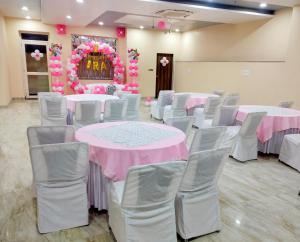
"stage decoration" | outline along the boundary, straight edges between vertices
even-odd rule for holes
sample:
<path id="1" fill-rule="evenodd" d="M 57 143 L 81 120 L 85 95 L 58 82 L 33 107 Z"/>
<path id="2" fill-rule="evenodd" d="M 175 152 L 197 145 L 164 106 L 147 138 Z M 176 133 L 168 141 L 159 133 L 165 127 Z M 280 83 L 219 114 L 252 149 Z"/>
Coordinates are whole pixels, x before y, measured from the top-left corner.
<path id="1" fill-rule="evenodd" d="M 163 57 L 160 61 L 160 62 L 164 68 L 168 63 L 169 65 L 169 60 L 165 57 Z"/>
<path id="2" fill-rule="evenodd" d="M 57 24 L 56 26 L 56 30 L 57 34 L 61 35 L 65 35 L 66 33 L 66 25 L 61 24 Z"/>
<path id="3" fill-rule="evenodd" d="M 167 26 L 166 27 L 166 22 L 162 20 L 161 20 L 157 22 L 157 25 L 158 29 L 163 30 L 165 30 Z"/>
<path id="4" fill-rule="evenodd" d="M 86 85 L 82 85 L 79 80 L 78 71 L 79 64 L 84 57 L 86 60 L 86 68 L 91 69 L 94 71 L 98 71 L 103 72 L 107 71 L 109 67 L 108 67 L 106 62 L 101 62 L 100 66 L 98 60 L 95 56 L 96 54 L 100 54 L 100 58 L 110 61 L 113 68 L 113 83 L 122 84 L 124 79 L 124 73 L 125 69 L 123 63 L 120 58 L 120 56 L 116 53 L 115 49 L 108 44 L 94 41 L 84 43 L 80 44 L 77 48 L 72 51 L 71 57 L 68 61 L 67 68 L 67 82 L 71 89 L 76 93 L 80 94 L 85 93 L 89 93 L 102 94 L 106 93 L 106 89 L 102 86 L 97 86 L 90 90 Z"/>
<path id="5" fill-rule="evenodd" d="M 138 88 L 139 88 L 139 84 L 137 83 L 138 71 L 138 63 L 139 55 L 140 55 L 137 50 L 138 49 L 128 49 L 129 67 L 128 66 L 129 72 L 129 74 L 131 81 L 130 83 L 127 83 L 123 89 L 123 91 L 128 91 L 132 93 L 139 93 Z"/>
<path id="6" fill-rule="evenodd" d="M 126 28 L 124 27 L 117 27 L 116 29 L 116 33 L 118 38 L 125 38 L 126 34 Z"/>
<path id="7" fill-rule="evenodd" d="M 43 53 L 41 53 L 37 48 L 35 51 L 31 53 L 31 57 L 33 57 L 36 61 L 40 61 L 40 59 L 44 56 Z"/>
<path id="8" fill-rule="evenodd" d="M 50 58 L 49 65 L 49 69 L 51 73 L 52 79 L 52 84 L 51 82 L 52 90 L 52 91 L 62 93 L 60 94 L 64 94 L 64 82 L 61 81 L 60 78 L 62 76 L 63 72 L 62 60 L 61 59 L 62 45 L 60 44 L 54 44 L 52 43 L 49 49 Z"/>

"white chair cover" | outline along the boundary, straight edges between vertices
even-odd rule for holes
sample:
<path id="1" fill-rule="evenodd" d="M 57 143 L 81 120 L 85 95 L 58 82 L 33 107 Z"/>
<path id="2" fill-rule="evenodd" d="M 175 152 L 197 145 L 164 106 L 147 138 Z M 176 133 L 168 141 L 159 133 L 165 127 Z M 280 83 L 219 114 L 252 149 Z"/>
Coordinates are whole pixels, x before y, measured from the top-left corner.
<path id="1" fill-rule="evenodd" d="M 106 122 L 121 121 L 125 119 L 125 117 L 127 106 L 127 100 L 119 99 L 114 99 L 112 100 L 106 100 L 105 102 L 105 106 L 103 118 L 103 121 Z"/>
<path id="2" fill-rule="evenodd" d="M 233 93 L 235 94 L 230 94 L 225 97 L 223 101 L 223 105 L 228 106 L 232 106 L 237 105 L 240 98 L 239 94 Z"/>
<path id="3" fill-rule="evenodd" d="M 281 161 L 285 163 L 294 168 L 300 172 L 300 134 L 288 134 L 290 135 L 285 135 L 283 141 L 280 152 L 279 159 Z"/>
<path id="4" fill-rule="evenodd" d="M 62 96 L 62 94 L 61 93 L 53 92 L 38 92 L 38 100 L 39 100 L 44 97 L 47 96 Z"/>
<path id="5" fill-rule="evenodd" d="M 177 231 L 183 239 L 188 239 L 221 230 L 219 198 L 219 194 L 217 186 L 217 182 L 223 168 L 226 158 L 230 152 L 230 148 L 221 148 L 218 149 L 203 151 L 192 154 L 189 158 L 186 170 L 184 174 L 183 179 L 176 197 L 176 215 Z"/>
<path id="6" fill-rule="evenodd" d="M 213 126 L 212 125 L 212 120 L 219 107 L 221 103 L 221 98 L 219 97 L 209 97 L 203 108 L 196 108 L 194 111 L 194 121 L 193 125 L 199 128 L 204 128 Z"/>
<path id="7" fill-rule="evenodd" d="M 135 120 L 139 120 L 139 111 L 141 95 L 139 94 L 123 94 L 121 98 L 121 99 L 126 100 L 127 100 L 127 107 L 125 117 L 126 120 L 134 121 Z"/>
<path id="8" fill-rule="evenodd" d="M 165 123 L 168 118 L 179 117 L 183 117 L 187 115 L 186 107 L 186 103 L 188 99 L 190 96 L 190 94 L 184 94 L 176 93 L 178 94 L 174 94 L 174 99 L 172 103 L 172 105 L 167 105 L 166 107 L 165 105 L 163 119 Z"/>
<path id="9" fill-rule="evenodd" d="M 84 143 L 75 142 L 77 143 L 52 144 L 48 145 L 35 146 L 30 148 L 30 153 L 33 171 L 34 179 L 36 185 L 37 195 L 38 223 L 38 228 L 40 233 L 45 233 L 86 225 L 88 224 L 88 212 L 87 189 L 87 175 L 89 165 L 88 156 L 88 145 Z"/>
<path id="10" fill-rule="evenodd" d="M 293 106 L 294 102 L 292 101 L 283 101 L 279 103 L 279 107 L 286 108 L 291 108 Z"/>
<path id="11" fill-rule="evenodd" d="M 243 162 L 250 160 L 258 159 L 257 158 L 257 148 L 258 142 L 257 138 L 256 131 L 260 123 L 263 118 L 267 113 L 265 112 L 257 112 L 253 113 L 249 113 L 246 119 L 243 123 L 238 133 L 236 138 L 236 142 L 233 143 L 233 146 L 231 155 L 237 160 Z M 226 143 L 228 142 L 223 142 Z"/>
<path id="12" fill-rule="evenodd" d="M 75 109 L 74 122 L 73 122 L 76 128 L 80 128 L 84 126 L 92 124 L 99 123 L 101 118 L 101 103 L 97 101 L 79 101 L 81 102 L 76 102 Z"/>
<path id="13" fill-rule="evenodd" d="M 74 142 L 75 138 L 75 130 L 73 126 L 37 126 L 35 127 L 28 127 L 27 132 L 28 142 L 30 147 L 40 145 L 62 143 Z"/>
<path id="14" fill-rule="evenodd" d="M 174 92 L 173 90 L 163 90 L 159 92 L 158 100 L 156 101 L 152 101 L 151 104 L 151 115 L 152 117 L 160 120 L 163 119 L 164 110 L 165 106 L 169 105 L 173 104 L 172 103 Z"/>
<path id="15" fill-rule="evenodd" d="M 187 116 L 185 117 L 179 117 L 169 118 L 166 120 L 166 124 L 170 126 L 172 126 L 179 129 L 184 132 L 187 136 L 189 135 L 191 130 L 193 121 L 193 117 Z"/>
<path id="16" fill-rule="evenodd" d="M 225 91 L 223 90 L 215 90 L 214 89 L 213 94 L 217 95 L 221 97 L 225 94 Z"/>
<path id="17" fill-rule="evenodd" d="M 225 106 L 223 105 L 219 107 L 214 117 L 212 122 L 212 126 L 233 126 L 235 121 L 238 110 L 238 106 Z"/>
<path id="18" fill-rule="evenodd" d="M 45 95 L 40 97 L 39 101 L 40 101 L 41 122 L 42 126 L 50 126 L 67 125 L 67 103 L 65 97 L 58 95 Z"/>
<path id="19" fill-rule="evenodd" d="M 154 242 L 152 241 L 166 242 L 177 241 L 176 236 L 176 227 L 174 202 L 185 168 L 187 162 L 181 161 L 172 162 L 133 167 L 129 169 L 125 182 L 118 182 L 111 184 L 109 200 L 109 224 L 118 242 L 126 242 L 130 241 L 143 242 Z"/>
<path id="20" fill-rule="evenodd" d="M 224 138 L 225 133 L 226 131 L 226 127 L 210 127 L 212 128 L 200 129 L 195 132 L 189 152 L 191 154 L 201 151 L 215 149 L 220 147 Z"/>

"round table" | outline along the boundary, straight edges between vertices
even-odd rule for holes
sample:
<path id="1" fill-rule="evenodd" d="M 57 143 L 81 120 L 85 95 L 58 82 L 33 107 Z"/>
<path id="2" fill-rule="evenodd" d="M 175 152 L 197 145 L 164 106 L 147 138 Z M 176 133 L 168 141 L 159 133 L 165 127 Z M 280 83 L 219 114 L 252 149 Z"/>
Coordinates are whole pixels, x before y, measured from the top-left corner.
<path id="1" fill-rule="evenodd" d="M 200 106 L 204 105 L 209 97 L 219 97 L 219 96 L 214 94 L 208 93 L 184 93 L 186 94 L 190 94 L 190 96 L 187 101 L 186 103 L 186 107 L 188 110 L 198 106 Z"/>
<path id="2" fill-rule="evenodd" d="M 97 101 L 101 102 L 101 112 L 105 111 L 104 110 L 104 105 L 106 100 L 117 99 L 119 99 L 119 97 L 111 95 L 101 94 L 75 94 L 73 95 L 66 95 L 67 103 L 68 114 L 67 121 L 68 124 L 72 124 L 73 119 L 73 115 L 75 111 L 75 107 L 77 102 L 84 101 Z"/>
<path id="3" fill-rule="evenodd" d="M 257 135 L 259 142 L 259 151 L 266 153 L 270 153 L 279 154 L 283 138 L 285 134 L 300 133 L 300 112 L 299 110 L 284 108 L 273 106 L 247 105 L 240 106 L 236 119 L 239 123 L 243 122 L 246 118 L 248 113 L 257 112 L 267 112 L 267 115 L 264 117 L 257 130 Z"/>
<path id="4" fill-rule="evenodd" d="M 75 137 L 77 141 L 89 143 L 90 173 L 88 191 L 90 204 L 101 210 L 107 208 L 106 185 L 109 181 L 116 181 L 125 180 L 128 169 L 132 166 L 149 164 L 153 163 L 166 162 L 172 160 L 187 160 L 188 152 L 185 139 L 187 138 L 182 131 L 173 127 L 155 123 L 126 121 L 127 122 L 115 122 L 101 123 L 87 126 L 77 130 Z"/>

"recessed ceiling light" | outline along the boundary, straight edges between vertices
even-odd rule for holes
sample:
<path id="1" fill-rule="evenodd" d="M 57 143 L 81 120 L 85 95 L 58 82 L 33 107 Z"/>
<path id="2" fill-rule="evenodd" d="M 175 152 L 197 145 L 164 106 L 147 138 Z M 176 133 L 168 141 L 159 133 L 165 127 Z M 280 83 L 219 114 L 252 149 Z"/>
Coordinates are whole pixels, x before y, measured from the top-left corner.
<path id="1" fill-rule="evenodd" d="M 260 3 L 260 8 L 265 8 L 269 5 L 267 3 L 263 2 L 264 3 Z"/>
<path id="2" fill-rule="evenodd" d="M 178 29 L 175 29 L 176 32 L 180 32 L 180 29 L 176 28 Z"/>
<path id="3" fill-rule="evenodd" d="M 143 27 L 142 25 L 138 28 L 143 29 L 144 29 L 144 25 Z"/>
<path id="4" fill-rule="evenodd" d="M 102 26 L 103 25 L 105 24 L 101 21 L 99 21 L 98 24 Z"/>
<path id="5" fill-rule="evenodd" d="M 71 19 L 73 18 L 69 15 L 67 15 L 66 17 L 67 19 Z"/>
<path id="6" fill-rule="evenodd" d="M 84 0 L 76 0 L 77 3 L 84 3 Z"/>
<path id="7" fill-rule="evenodd" d="M 31 17 L 29 16 L 24 17 L 27 19 L 31 19 Z"/>
<path id="8" fill-rule="evenodd" d="M 23 6 L 21 9 L 24 11 L 28 11 L 28 7 L 27 6 Z"/>

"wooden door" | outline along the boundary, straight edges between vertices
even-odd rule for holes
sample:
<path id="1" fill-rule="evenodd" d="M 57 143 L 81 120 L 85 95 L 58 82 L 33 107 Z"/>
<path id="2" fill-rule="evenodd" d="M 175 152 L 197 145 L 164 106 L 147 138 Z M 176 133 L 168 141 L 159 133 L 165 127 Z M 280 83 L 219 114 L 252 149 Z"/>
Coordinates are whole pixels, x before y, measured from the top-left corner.
<path id="1" fill-rule="evenodd" d="M 157 53 L 157 57 L 156 74 L 156 87 L 155 96 L 157 99 L 160 90 L 172 90 L 172 84 L 173 64 L 173 54 L 159 53 Z M 168 60 L 168 64 L 167 64 L 164 66 L 161 62 L 161 61 L 164 57 Z"/>

